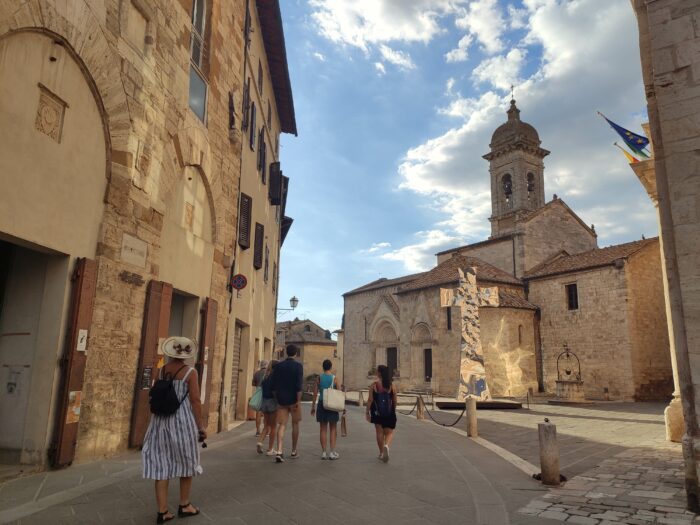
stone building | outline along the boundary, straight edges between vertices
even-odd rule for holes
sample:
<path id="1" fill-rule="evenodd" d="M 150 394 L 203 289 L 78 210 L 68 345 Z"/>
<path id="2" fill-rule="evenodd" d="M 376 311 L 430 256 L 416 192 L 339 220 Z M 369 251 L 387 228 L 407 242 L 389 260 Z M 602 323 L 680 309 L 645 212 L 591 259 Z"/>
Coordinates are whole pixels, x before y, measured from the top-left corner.
<path id="1" fill-rule="evenodd" d="M 700 289 L 697 284 L 700 280 L 700 170 L 700 59 L 700 3 L 688 0 L 630 0 L 638 19 L 641 64 L 648 106 L 650 134 L 654 149 L 654 160 L 635 169 L 648 193 L 657 206 L 663 252 L 664 283 L 667 293 L 667 306 L 676 388 L 674 399 L 666 413 L 667 433 L 676 438 L 682 434 L 688 508 L 700 513 L 700 489 L 698 481 L 700 466 L 700 409 L 697 392 L 700 387 Z M 684 425 L 678 422 L 679 405 L 682 409 Z"/>
<path id="2" fill-rule="evenodd" d="M 579 357 L 586 396 L 592 399 L 642 400 L 667 398 L 673 390 L 658 239 L 644 240 L 598 249 L 597 236 L 556 194 L 550 202 L 544 202 L 544 158 L 550 153 L 542 147 L 536 128 L 522 121 L 515 101 L 511 101 L 507 121 L 495 130 L 486 159 L 490 166 L 492 210 L 490 239 L 437 253 L 437 266 L 428 272 L 372 282 L 345 294 L 344 355 L 348 388 L 365 388 L 377 364 L 386 364 L 393 369 L 399 387 L 405 389 L 428 389 L 452 396 L 488 391 L 493 396 L 523 396 L 530 387 L 553 393 L 555 389 L 558 357 L 567 347 Z M 484 364 L 486 384 L 475 391 L 465 370 L 470 360 Z M 454 298 L 469 293 L 462 303 L 472 310 L 457 315 Z M 475 274 L 475 286 L 467 293 L 470 272 Z"/>
<path id="3" fill-rule="evenodd" d="M 245 416 L 234 409 L 247 392 L 235 386 L 238 375 L 250 376 L 255 353 L 272 349 L 280 246 L 291 220 L 284 217 L 287 182 L 277 165 L 279 133 L 297 133 L 278 1 L 151 0 L 27 0 L 0 4 L 0 279 L 0 419 L 0 461 L 58 466 L 113 454 L 141 444 L 149 415 L 148 390 L 159 359 L 159 341 L 171 334 L 196 338 L 203 409 L 209 432 L 225 429 L 231 418 Z M 244 273 L 249 285 L 238 294 L 228 292 L 230 275 Z"/>
<path id="4" fill-rule="evenodd" d="M 331 331 L 322 328 L 311 320 L 296 318 L 292 321 L 279 322 L 276 326 L 277 335 L 276 340 L 277 349 L 275 359 L 285 359 L 284 351 L 287 344 L 293 344 L 300 349 L 300 360 L 303 364 L 305 377 L 323 372 L 322 364 L 325 359 L 330 359 L 333 364 L 333 370 L 341 384 L 343 376 L 343 356 L 341 350 L 338 346 L 337 341 L 333 339 Z"/>

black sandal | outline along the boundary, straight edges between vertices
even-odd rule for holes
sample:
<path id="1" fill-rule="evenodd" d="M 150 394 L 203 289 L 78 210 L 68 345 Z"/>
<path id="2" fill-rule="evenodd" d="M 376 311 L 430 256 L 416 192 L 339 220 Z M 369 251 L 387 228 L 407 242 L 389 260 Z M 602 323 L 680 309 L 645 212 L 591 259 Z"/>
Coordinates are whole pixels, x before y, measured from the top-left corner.
<path id="1" fill-rule="evenodd" d="M 192 504 L 188 503 L 184 505 L 179 505 L 178 512 L 178 517 L 180 518 L 184 518 L 198 515 L 200 513 L 199 509 L 195 508 L 195 512 L 186 512 L 182 509 L 186 508 Z"/>
<path id="2" fill-rule="evenodd" d="M 165 516 L 170 513 L 167 509 L 165 512 L 158 512 L 157 515 L 157 524 L 161 524 L 174 519 L 176 517 L 173 515 L 167 518 Z"/>

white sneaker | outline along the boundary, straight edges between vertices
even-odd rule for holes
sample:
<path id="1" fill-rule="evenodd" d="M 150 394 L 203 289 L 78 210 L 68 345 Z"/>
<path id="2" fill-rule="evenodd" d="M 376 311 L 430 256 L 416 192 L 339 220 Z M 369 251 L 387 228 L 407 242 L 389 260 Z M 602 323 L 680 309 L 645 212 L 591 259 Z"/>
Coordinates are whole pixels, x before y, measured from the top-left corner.
<path id="1" fill-rule="evenodd" d="M 386 463 L 389 461 L 389 447 L 386 445 L 385 444 L 382 456 L 382 460 L 385 464 Z"/>
<path id="2" fill-rule="evenodd" d="M 270 450 L 269 450 L 265 453 L 267 457 L 268 456 L 275 456 L 277 455 L 277 451 L 273 449 L 272 449 Z"/>
<path id="3" fill-rule="evenodd" d="M 324 451 L 323 450 L 321 457 L 322 460 L 324 460 L 328 459 L 327 453 Z M 331 458 L 332 460 L 332 457 Z"/>
<path id="4" fill-rule="evenodd" d="M 263 444 L 260 442 L 259 441 L 256 445 L 256 449 L 258 454 L 263 454 Z"/>
<path id="5" fill-rule="evenodd" d="M 329 459 L 332 460 L 334 460 L 339 459 L 339 455 L 337 452 L 333 451 L 329 454 Z"/>
<path id="6" fill-rule="evenodd" d="M 298 459 L 299 457 L 299 455 L 297 451 L 295 450 L 291 452 L 290 458 L 293 459 Z"/>

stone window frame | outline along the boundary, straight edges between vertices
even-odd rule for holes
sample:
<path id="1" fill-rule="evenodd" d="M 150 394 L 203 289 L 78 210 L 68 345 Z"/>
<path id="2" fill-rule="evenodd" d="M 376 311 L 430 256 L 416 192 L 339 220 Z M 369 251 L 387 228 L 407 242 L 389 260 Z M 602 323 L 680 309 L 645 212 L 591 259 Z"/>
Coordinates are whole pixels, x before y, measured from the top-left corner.
<path id="1" fill-rule="evenodd" d="M 119 13 L 120 36 L 138 55 L 145 59 L 152 57 L 153 50 L 156 39 L 156 25 L 154 22 L 155 16 L 155 12 L 146 0 L 120 0 Z M 132 41 L 125 37 L 128 24 L 128 6 L 132 6 L 139 11 L 146 20 L 146 30 L 143 50 L 138 48 Z"/>
<path id="2" fill-rule="evenodd" d="M 564 283 L 564 289 L 566 305 L 568 312 L 575 312 L 580 311 L 580 305 L 577 281 L 571 281 L 573 282 Z M 575 291 L 575 307 L 572 308 L 572 297 L 570 293 L 572 289 Z"/>

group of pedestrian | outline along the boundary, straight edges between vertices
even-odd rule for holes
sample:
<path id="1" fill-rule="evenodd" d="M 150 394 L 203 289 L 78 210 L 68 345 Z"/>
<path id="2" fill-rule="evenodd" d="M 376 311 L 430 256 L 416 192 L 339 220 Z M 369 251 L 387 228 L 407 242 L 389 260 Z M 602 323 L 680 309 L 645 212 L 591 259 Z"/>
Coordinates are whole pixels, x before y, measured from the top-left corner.
<path id="1" fill-rule="evenodd" d="M 190 503 L 190 496 L 193 477 L 201 473 L 199 442 L 205 448 L 207 435 L 202 417 L 199 381 L 196 369 L 191 366 L 197 354 L 196 343 L 184 337 L 170 337 L 161 344 L 164 362 L 159 369 L 150 392 L 151 418 L 144 440 L 142 452 L 144 478 L 155 480 L 158 524 L 175 519 L 175 514 L 170 512 L 167 504 L 169 479 L 180 478 L 180 491 L 177 517 L 183 518 L 198 515 L 200 511 Z M 273 457 L 276 464 L 285 462 L 284 439 L 289 419 L 292 425 L 292 442 L 291 459 L 299 458 L 298 446 L 303 384 L 303 366 L 295 359 L 299 348 L 289 344 L 286 348 L 286 360 L 263 362 L 253 378 L 253 385 L 260 390 L 262 398 L 256 418 L 257 453 Z M 397 393 L 388 367 L 380 365 L 377 371 L 377 380 L 370 387 L 366 413 L 367 420 L 374 424 L 380 461 L 387 462 L 396 422 Z M 337 460 L 340 456 L 337 451 L 337 428 L 341 412 L 324 407 L 324 393 L 339 386 L 332 369 L 332 362 L 327 359 L 322 364 L 323 372 L 317 379 L 314 389 L 311 413 L 319 424 L 319 434 L 323 460 Z"/>

